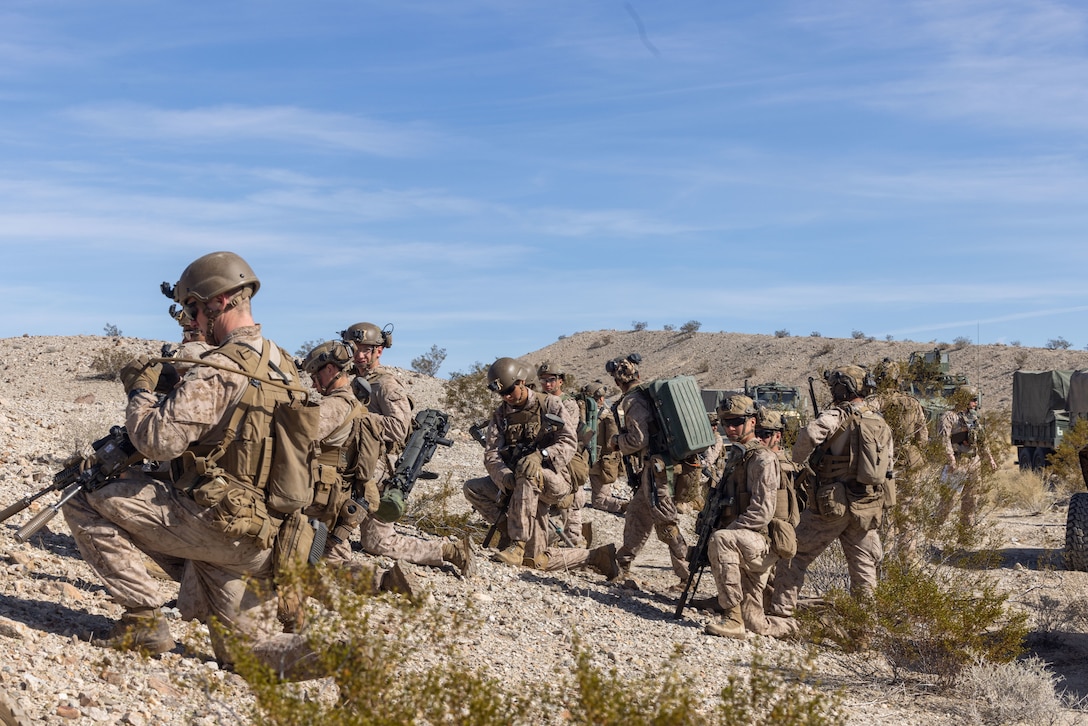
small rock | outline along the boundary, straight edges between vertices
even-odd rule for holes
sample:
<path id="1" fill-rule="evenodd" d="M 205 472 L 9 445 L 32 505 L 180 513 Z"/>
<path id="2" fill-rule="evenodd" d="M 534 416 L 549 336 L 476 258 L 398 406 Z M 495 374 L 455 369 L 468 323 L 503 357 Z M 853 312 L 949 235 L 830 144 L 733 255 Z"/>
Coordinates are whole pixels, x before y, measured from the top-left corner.
<path id="1" fill-rule="evenodd" d="M 56 714 L 60 717 L 66 719 L 73 720 L 81 718 L 82 714 L 80 709 L 65 705 L 59 705 L 56 709 Z"/>

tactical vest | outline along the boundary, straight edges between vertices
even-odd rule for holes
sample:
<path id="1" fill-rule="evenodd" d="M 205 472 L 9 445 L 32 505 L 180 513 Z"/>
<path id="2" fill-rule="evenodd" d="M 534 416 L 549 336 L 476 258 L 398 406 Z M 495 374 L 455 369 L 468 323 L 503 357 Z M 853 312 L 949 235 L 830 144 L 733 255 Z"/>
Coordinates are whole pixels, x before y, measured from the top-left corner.
<path id="1" fill-rule="evenodd" d="M 393 375 L 380 366 L 377 370 L 373 370 L 365 376 L 365 380 L 371 384 L 373 394 L 368 408 L 370 412 L 380 415 L 384 415 L 377 403 L 377 398 L 381 395 L 380 391 L 386 387 L 383 382 L 391 380 L 399 385 L 399 380 Z M 414 417 L 410 416 L 404 440 L 392 442 L 390 441 L 388 455 L 394 459 L 402 453 L 409 437 L 417 426 Z M 415 406 L 413 399 L 405 393 L 410 410 L 414 410 Z"/>
<path id="2" fill-rule="evenodd" d="M 732 468 L 725 483 L 733 493 L 734 505 L 726 508 L 719 522 L 719 528 L 727 526 L 736 520 L 751 505 L 751 494 L 747 480 L 747 466 L 761 449 L 769 452 L 781 463 L 780 458 L 764 445 L 757 437 L 744 445 L 744 451 L 739 462 Z M 796 525 L 800 519 L 800 513 L 795 491 L 792 474 L 780 466 L 779 486 L 776 491 L 774 518 Z M 767 534 L 766 526 L 760 530 L 763 534 Z"/>
<path id="3" fill-rule="evenodd" d="M 351 411 L 342 423 L 319 443 L 318 452 L 313 463 L 314 500 L 304 511 L 306 515 L 317 519 L 332 528 L 346 503 L 356 489 L 360 490 L 364 481 L 373 476 L 376 462 L 384 447 L 381 438 L 380 426 L 353 394 L 350 388 L 341 388 L 328 395 L 344 398 L 352 404 Z"/>
<path id="4" fill-rule="evenodd" d="M 816 469 L 817 478 L 822 485 L 838 481 L 843 482 L 854 497 L 871 495 L 883 487 L 891 467 L 892 436 L 890 428 L 881 416 L 866 407 L 843 406 L 839 408 L 843 417 L 837 430 L 821 446 L 827 452 L 820 459 Z M 829 452 L 840 448 L 844 452 L 835 456 Z"/>
<path id="5" fill-rule="evenodd" d="M 264 547 L 270 546 L 283 516 L 270 514 L 265 502 L 273 455 L 273 414 L 277 405 L 290 402 L 294 393 L 269 381 L 278 381 L 288 386 L 297 380 L 297 371 L 290 356 L 280 348 L 280 365 L 271 364 L 271 343 L 265 339 L 261 352 L 242 342 L 229 342 L 208 352 L 223 354 L 236 364 L 249 381 L 225 428 L 222 440 L 214 445 L 192 445 L 181 456 L 182 472 L 175 485 L 191 494 L 197 503 L 214 510 L 211 519 L 227 533 L 236 536 L 248 535 L 256 537 Z"/>
<path id="6" fill-rule="evenodd" d="M 953 450 L 958 456 L 973 456 L 977 454 L 977 428 L 978 420 L 977 416 L 969 413 L 957 414 L 954 420 L 950 437 Z"/>
<path id="7" fill-rule="evenodd" d="M 507 466 L 513 469 L 521 457 L 518 451 L 527 452 L 537 440 L 543 427 L 543 417 L 545 412 L 542 404 L 543 394 L 534 394 L 524 408 L 506 415 L 500 422 L 500 432 L 503 434 L 505 445 L 500 455 Z"/>

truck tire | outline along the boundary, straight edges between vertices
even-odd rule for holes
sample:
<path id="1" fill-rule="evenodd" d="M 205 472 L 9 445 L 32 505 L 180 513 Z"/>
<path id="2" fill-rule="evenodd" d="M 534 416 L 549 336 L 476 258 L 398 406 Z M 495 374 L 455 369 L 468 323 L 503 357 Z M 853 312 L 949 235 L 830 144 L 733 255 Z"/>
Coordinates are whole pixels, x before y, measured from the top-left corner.
<path id="1" fill-rule="evenodd" d="M 1022 446 L 1018 447 L 1017 458 L 1020 471 L 1025 472 L 1031 470 L 1033 466 L 1034 447 Z"/>
<path id="2" fill-rule="evenodd" d="M 1066 570 L 1088 571 L 1088 492 L 1077 492 L 1071 496 L 1067 514 L 1065 560 Z"/>
<path id="3" fill-rule="evenodd" d="M 1052 450 L 1045 447 L 1035 447 L 1033 456 L 1032 467 L 1034 471 L 1040 471 L 1048 466 L 1047 458 L 1050 453 L 1053 453 Z"/>

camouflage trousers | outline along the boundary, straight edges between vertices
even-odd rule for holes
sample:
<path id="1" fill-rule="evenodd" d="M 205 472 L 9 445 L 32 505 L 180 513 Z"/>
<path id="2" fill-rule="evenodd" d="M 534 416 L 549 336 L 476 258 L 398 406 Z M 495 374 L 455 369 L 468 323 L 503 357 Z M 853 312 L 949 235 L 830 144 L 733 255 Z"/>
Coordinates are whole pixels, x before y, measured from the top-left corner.
<path id="1" fill-rule="evenodd" d="M 746 529 L 718 529 L 710 538 L 708 549 L 711 570 L 717 587 L 718 603 L 726 613 L 739 605 L 745 627 L 756 634 L 782 638 L 793 633 L 796 629 L 793 619 L 766 615 L 764 607 L 764 595 L 770 578 L 779 559 L 777 554 L 771 550 L 769 539 L 759 532 Z"/>
<path id="2" fill-rule="evenodd" d="M 551 504 L 570 494 L 570 484 L 564 478 L 545 468 L 542 482 L 533 483 L 521 477 L 516 479 L 506 512 L 508 537 L 513 541 L 525 542 L 525 559 L 535 560 L 547 550 L 551 528 L 549 518 Z M 467 501 L 489 524 L 494 524 L 502 515 L 500 504 L 504 491 L 488 476 L 467 480 L 462 488 Z"/>
<path id="3" fill-rule="evenodd" d="M 959 520 L 964 527 L 973 527 L 977 522 L 977 513 L 981 483 L 981 459 L 978 455 L 970 456 L 957 457 L 955 471 L 946 466 L 942 469 L 940 493 L 937 509 L 934 515 L 936 521 L 943 524 L 951 513 L 956 495 L 959 494 L 960 501 Z"/>
<path id="4" fill-rule="evenodd" d="M 275 600 L 272 585 L 272 549 L 262 549 L 251 536 L 229 537 L 208 519 L 208 510 L 168 483 L 161 482 L 134 468 L 94 492 L 80 492 L 63 507 L 63 513 L 84 560 L 97 572 L 114 601 L 126 609 L 159 608 L 169 599 L 145 566 L 144 554 L 180 583 L 177 605 L 183 619 L 207 622 L 213 617 L 227 628 L 257 637 L 269 603 Z M 212 638 L 220 662 L 233 662 L 222 645 Z"/>
<path id="5" fill-rule="evenodd" d="M 835 539 L 839 540 L 846 558 L 852 595 L 859 597 L 871 592 L 877 584 L 878 567 L 883 555 L 878 529 L 864 527 L 855 514 L 848 508 L 845 514 L 835 517 L 820 515 L 811 506 L 802 512 L 800 522 L 796 529 L 798 553 L 787 563 L 783 561 L 776 569 L 771 609 L 773 615 L 787 617 L 793 615 L 808 567 Z"/>
<path id="6" fill-rule="evenodd" d="M 435 566 L 443 565 L 442 540 L 428 540 L 398 532 L 393 524 L 368 516 L 360 524 L 360 536 L 362 549 L 370 555 L 383 556 L 420 565 Z M 330 544 L 326 551 L 326 556 L 331 564 L 343 563 L 351 559 L 351 543 L 347 540 L 337 543 L 330 539 Z"/>
<path id="7" fill-rule="evenodd" d="M 627 571 L 649 539 L 651 533 L 656 533 L 658 539 L 668 546 L 673 571 L 680 580 L 684 581 L 688 580 L 687 544 L 678 526 L 679 515 L 674 513 L 668 520 L 660 514 L 660 506 L 656 511 L 652 504 L 650 493 L 655 484 L 648 467 L 643 472 L 643 480 L 630 501 L 625 514 L 623 537 L 623 543 L 617 554 L 617 560 L 621 569 Z M 671 499 L 666 487 L 658 487 L 657 493 L 660 501 Z"/>
<path id="8" fill-rule="evenodd" d="M 589 477 L 591 492 L 591 507 L 608 512 L 617 513 L 622 512 L 625 501 L 612 496 L 611 489 L 619 474 L 620 460 L 618 456 L 613 454 L 602 457 L 591 467 Z"/>

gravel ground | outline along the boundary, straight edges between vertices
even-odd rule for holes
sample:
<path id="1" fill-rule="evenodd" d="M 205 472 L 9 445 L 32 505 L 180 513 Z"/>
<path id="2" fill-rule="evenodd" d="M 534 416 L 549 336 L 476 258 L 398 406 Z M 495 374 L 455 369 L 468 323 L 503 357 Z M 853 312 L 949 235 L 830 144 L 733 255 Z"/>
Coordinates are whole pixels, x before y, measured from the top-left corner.
<path id="1" fill-rule="evenodd" d="M 200 628 L 172 616 L 174 638 L 196 643 L 152 659 L 96 648 L 80 638 L 89 631 L 103 632 L 121 612 L 80 557 L 61 515 L 26 545 L 15 541 L 15 530 L 56 497 L 50 494 L 0 526 L 0 721 L 41 724 L 82 723 L 121 724 L 232 724 L 247 722 L 252 699 L 246 683 L 234 674 L 218 670 Z M 757 650 L 771 657 L 804 655 L 808 646 L 752 636 L 745 642 L 704 636 L 705 614 L 690 609 L 681 622 L 673 619 L 676 595 L 667 591 L 674 582 L 664 545 L 652 539 L 632 570 L 641 586 L 637 591 L 609 584 L 595 571 L 544 573 L 494 564 L 479 556 L 476 576 L 465 581 L 451 570 L 412 567 L 436 606 L 454 611 L 470 610 L 486 624 L 463 642 L 475 663 L 502 677 L 537 685 L 559 666 L 572 664 L 571 633 L 576 631 L 592 647 L 602 668 L 615 666 L 622 678 L 657 672 L 678 646 L 683 649 L 682 667 L 695 675 L 703 693 L 711 698 L 733 673 L 744 672 Z M 0 338 L 0 508 L 47 485 L 63 460 L 124 419 L 121 384 L 93 377 L 91 360 L 105 348 L 121 349 L 123 355 L 158 352 L 161 342 L 88 336 Z M 964 705 L 893 680 L 890 670 L 874 656 L 847 656 L 831 649 L 816 651 L 816 669 L 826 689 L 841 688 L 851 724 L 963 724 Z M 439 449 L 429 468 L 441 477 L 418 482 L 418 492 L 439 486 L 448 476 L 456 486 L 483 472 L 480 447 L 460 428 L 452 430 L 453 447 Z M 444 381 L 397 370 L 419 407 L 440 407 Z M 614 515 L 588 510 L 598 544 L 621 540 L 622 520 Z M 695 519 L 686 514 L 683 524 L 690 539 Z M 709 573 L 700 594 L 711 595 Z M 460 496 L 452 506 L 468 509 Z M 545 353 L 525 357 L 535 361 Z"/>

